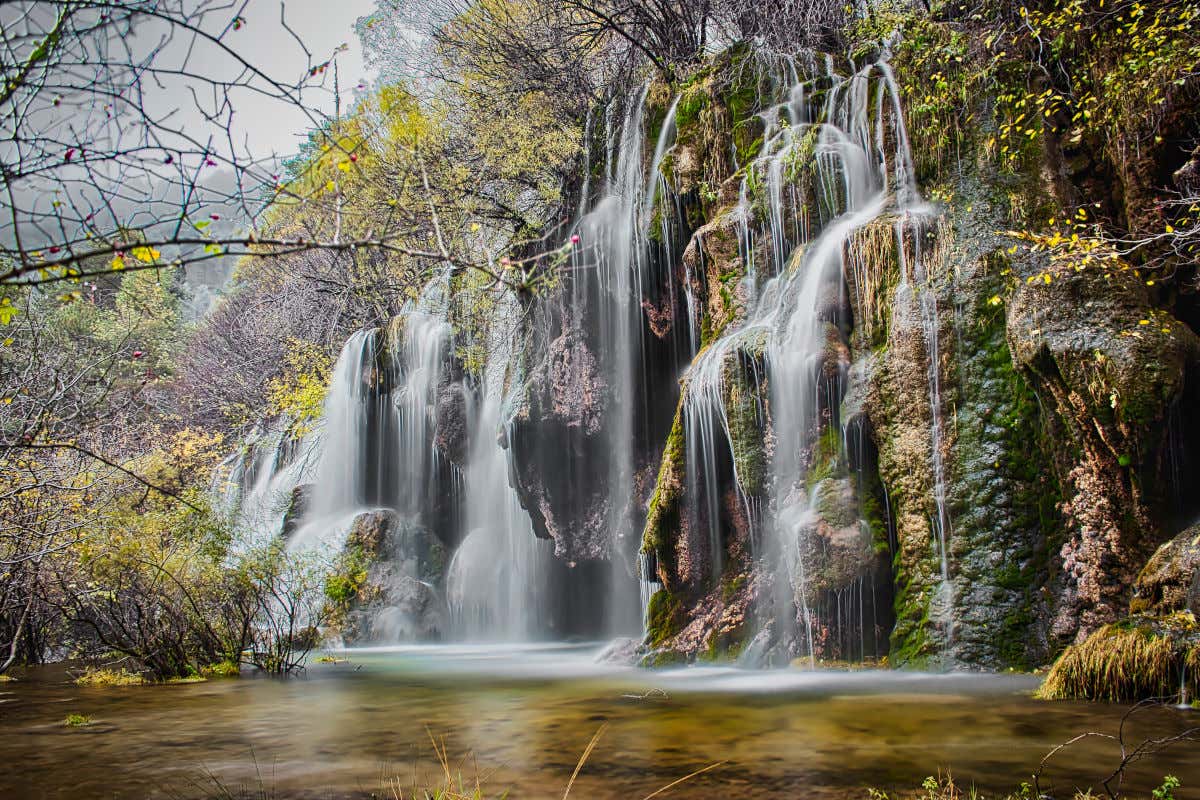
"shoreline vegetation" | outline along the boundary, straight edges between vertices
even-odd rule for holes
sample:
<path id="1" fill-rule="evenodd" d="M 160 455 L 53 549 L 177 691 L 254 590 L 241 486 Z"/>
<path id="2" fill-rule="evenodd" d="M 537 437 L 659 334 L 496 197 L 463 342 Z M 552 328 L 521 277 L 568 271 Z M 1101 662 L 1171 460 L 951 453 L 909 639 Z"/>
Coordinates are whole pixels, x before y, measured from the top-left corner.
<path id="1" fill-rule="evenodd" d="M 1181 800 L 1184 787 L 1179 779 L 1172 775 L 1164 775 L 1160 784 L 1146 793 L 1125 794 L 1118 785 L 1109 787 L 1117 773 L 1100 782 L 1100 788 L 1073 789 L 1064 794 L 1039 785 L 1039 774 L 1045 765 L 1044 761 L 1028 780 L 1014 781 L 1016 788 L 1010 792 L 990 793 L 956 782 L 951 772 L 942 770 L 925 778 L 919 786 L 911 789 L 885 790 L 870 786 L 820 795 L 851 800 L 1037 800 L 1176 800 Z M 383 779 L 378 790 L 361 793 L 364 800 L 506 800 L 512 790 L 493 787 L 479 772 L 479 766 L 470 755 L 452 763 L 444 743 L 429 735 L 442 774 L 437 778 L 409 783 L 398 777 Z M 254 788 L 228 786 L 210 773 L 205 777 L 213 788 L 202 800 L 288 800 L 289 795 L 276 793 L 260 781 Z M 669 782 L 641 797 L 645 800 L 667 795 L 673 790 L 723 766 L 727 762 L 715 762 Z M 569 800 L 573 786 L 607 726 L 602 725 L 583 752 L 564 789 L 562 800 Z M 66 724 L 72 727 L 93 724 L 90 718 L 71 715 Z M 464 777 L 464 770 L 469 770 L 472 777 Z M 1057 747 L 1046 758 L 1057 752 Z"/>

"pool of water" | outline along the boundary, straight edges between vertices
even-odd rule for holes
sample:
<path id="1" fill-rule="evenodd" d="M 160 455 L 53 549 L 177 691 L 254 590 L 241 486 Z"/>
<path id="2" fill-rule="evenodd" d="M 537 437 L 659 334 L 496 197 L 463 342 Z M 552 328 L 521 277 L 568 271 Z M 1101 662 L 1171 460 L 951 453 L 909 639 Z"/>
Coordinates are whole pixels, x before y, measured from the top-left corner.
<path id="1" fill-rule="evenodd" d="M 344 663 L 311 663 L 304 676 L 285 680 L 245 677 L 192 684 L 110 688 L 76 687 L 62 668 L 47 667 L 0 686 L 0 798 L 83 798 L 212 797 L 249 789 L 255 796 L 321 798 L 387 796 L 394 781 L 407 788 L 439 773 L 430 737 L 443 744 L 455 768 L 497 794 L 507 789 L 511 798 L 560 798 L 579 757 L 599 728 L 605 729 L 570 792 L 572 798 L 636 800 L 710 763 L 722 765 L 657 797 L 682 798 L 866 798 L 865 787 L 913 790 L 928 775 L 950 770 L 959 784 L 973 784 L 990 792 L 1009 791 L 1029 775 L 1050 748 L 1084 731 L 1116 733 L 1126 706 L 1038 702 L 1030 698 L 1038 680 L 1027 676 L 817 670 L 750 671 L 721 667 L 650 671 L 598 664 L 596 646 L 454 646 L 357 649 L 339 653 Z M 1119 759 L 1116 743 L 1094 737 L 1056 756 L 1046 774 L 1057 790 L 1097 785 Z M 1167 773 L 1182 778 L 1180 798 L 1200 796 L 1200 746 L 1185 743 L 1138 765 L 1125 788 L 1146 793 Z M 1131 743 L 1200 725 L 1200 712 L 1156 708 L 1132 717 L 1125 734 Z M 62 724 L 67 713 L 89 715 L 93 724 L 75 729 Z"/>

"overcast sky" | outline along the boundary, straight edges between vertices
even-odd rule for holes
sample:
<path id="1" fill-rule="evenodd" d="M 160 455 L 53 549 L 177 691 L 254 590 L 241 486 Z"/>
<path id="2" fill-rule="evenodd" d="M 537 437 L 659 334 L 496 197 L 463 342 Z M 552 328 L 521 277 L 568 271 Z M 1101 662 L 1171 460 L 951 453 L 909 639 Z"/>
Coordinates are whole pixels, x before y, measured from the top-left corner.
<path id="1" fill-rule="evenodd" d="M 287 23 L 302 39 L 317 61 L 323 61 L 342 44 L 349 48 L 337 56 L 343 103 L 348 105 L 360 80 L 371 81 L 363 62 L 361 47 L 353 28 L 356 19 L 374 11 L 374 0 L 284 0 Z M 239 52 L 249 60 L 282 78 L 291 78 L 302 71 L 305 65 L 304 53 L 280 23 L 280 0 L 250 0 L 246 13 L 246 26 L 237 38 Z M 293 153 L 309 126 L 304 116 L 284 103 L 263 102 L 241 103 L 238 108 L 239 124 L 248 136 L 253 150 L 263 155 L 273 152 L 283 155 Z M 324 111 L 333 113 L 332 98 L 320 98 Z"/>

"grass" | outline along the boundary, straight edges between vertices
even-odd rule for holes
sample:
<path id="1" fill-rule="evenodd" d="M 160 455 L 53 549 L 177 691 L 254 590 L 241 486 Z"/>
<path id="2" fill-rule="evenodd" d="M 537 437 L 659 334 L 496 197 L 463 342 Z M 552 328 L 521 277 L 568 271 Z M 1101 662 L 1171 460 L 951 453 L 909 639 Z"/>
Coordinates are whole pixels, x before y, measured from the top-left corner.
<path id="1" fill-rule="evenodd" d="M 74 728 L 85 727 L 92 724 L 93 720 L 91 716 L 73 713 L 66 716 L 62 723 L 64 726 Z"/>
<path id="2" fill-rule="evenodd" d="M 75 685 L 86 686 L 99 686 L 106 687 L 140 685 L 146 682 L 141 675 L 121 669 L 116 670 L 104 668 L 90 668 L 74 679 Z"/>
<path id="3" fill-rule="evenodd" d="M 897 794 L 892 794 L 873 788 L 867 790 L 867 800 L 1037 800 L 1036 790 L 1028 783 L 1022 783 L 1017 791 L 1003 796 L 995 795 L 984 795 L 973 787 L 965 788 L 956 785 L 952 776 L 948 774 L 944 776 L 940 775 L 925 778 L 919 791 Z M 1152 792 L 1153 800 L 1175 800 L 1174 791 L 1180 787 L 1180 782 L 1173 776 L 1164 776 L 1163 782 L 1160 787 Z M 1101 800 L 1101 796 L 1090 790 L 1076 790 L 1070 800 Z"/>
<path id="4" fill-rule="evenodd" d="M 201 674 L 210 677 L 235 677 L 240 675 L 240 664 L 234 661 L 223 661 L 218 663 L 205 666 L 201 668 Z"/>
<path id="5" fill-rule="evenodd" d="M 208 678 L 203 675 L 197 674 L 196 674 L 183 677 L 170 678 L 162 682 L 168 684 L 188 684 L 206 682 Z"/>
<path id="6" fill-rule="evenodd" d="M 432 781 L 422 786 L 409 784 L 397 777 L 386 779 L 379 789 L 368 796 L 382 800 L 506 800 L 509 790 L 496 791 L 485 786 L 486 776 L 480 776 L 477 766 L 472 768 L 474 778 L 463 778 L 463 769 L 467 758 L 456 764 L 452 764 L 445 741 L 437 739 L 429 731 L 429 737 L 441 773 Z M 206 794 L 211 800 L 283 800 L 286 796 L 265 785 L 260 776 L 257 789 L 235 789 L 227 786 L 211 773 L 206 773 L 205 782 L 211 785 Z M 561 800 L 571 800 L 576 781 L 608 726 L 605 722 L 598 729 L 581 755 L 564 789 Z M 665 795 L 672 789 L 700 775 L 722 766 L 725 762 L 716 762 L 671 782 L 639 799 L 651 800 Z"/>
<path id="7" fill-rule="evenodd" d="M 1153 697 L 1172 697 L 1181 691 L 1181 679 L 1186 678 L 1186 687 L 1193 698 L 1200 689 L 1200 646 L 1168 632 L 1159 633 L 1147 626 L 1131 627 L 1117 624 L 1104 626 L 1082 643 L 1067 648 L 1053 666 L 1036 695 L 1041 699 L 1084 699 L 1114 702 L 1130 702 Z"/>

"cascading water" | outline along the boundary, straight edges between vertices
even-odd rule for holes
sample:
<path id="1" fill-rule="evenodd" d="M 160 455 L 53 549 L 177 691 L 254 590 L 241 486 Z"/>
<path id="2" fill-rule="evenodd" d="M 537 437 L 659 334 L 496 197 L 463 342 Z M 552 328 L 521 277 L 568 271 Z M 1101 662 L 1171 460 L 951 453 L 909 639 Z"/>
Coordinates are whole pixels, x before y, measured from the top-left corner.
<path id="1" fill-rule="evenodd" d="M 836 496 L 837 486 L 824 472 L 847 463 L 839 411 L 846 380 L 845 255 L 855 233 L 888 213 L 910 211 L 918 200 L 891 71 L 878 63 L 842 79 L 827 65 L 824 77 L 802 80 L 794 61 L 786 60 L 780 72 L 793 81 L 784 101 L 761 112 L 765 140 L 759 155 L 747 169 L 740 193 L 740 249 L 747 266 L 749 306 L 745 321 L 710 344 L 697 358 L 686 376 L 685 417 L 691 520 L 707 519 L 709 560 L 719 577 L 722 541 L 712 522 L 716 512 L 717 462 L 732 463 L 734 484 L 743 502 L 749 502 L 746 481 L 736 473 L 738 443 L 730 428 L 728 401 L 732 381 L 761 386 L 761 380 L 738 377 L 730 371 L 740 360 L 761 358 L 765 368 L 774 451 L 767 494 L 769 517 L 756 522 L 762 534 L 751 538 L 761 563 L 783 565 L 774 582 L 774 596 L 760 601 L 759 615 L 790 653 L 816 660 L 818 639 L 839 641 L 840 651 L 868 655 L 866 630 L 873 627 L 861 577 L 824 593 L 830 598 L 822 601 L 814 590 L 811 557 L 824 503 Z M 819 83 L 825 87 L 824 108 L 814 110 L 806 103 Z M 888 154 L 888 141 L 896 142 L 896 151 Z M 894 131 L 884 126 L 888 111 Z"/>
<path id="2" fill-rule="evenodd" d="M 504 382 L 513 363 L 513 346 L 510 331 L 518 310 L 510 303 L 502 303 L 490 330 L 488 356 L 481 385 L 482 401 L 469 415 L 470 430 L 474 431 L 466 473 L 464 491 L 466 534 L 450 561 L 446 579 L 446 591 L 455 637 L 470 640 L 526 641 L 544 636 L 549 629 L 547 579 L 554 567 L 552 542 L 536 539 L 528 513 L 522 508 L 515 490 L 509 485 L 507 455 L 497 438 L 505 430 L 504 405 Z"/>
<path id="3" fill-rule="evenodd" d="M 319 455 L 312 439 L 307 437 L 295 438 L 290 419 L 282 418 L 249 435 L 242 448 L 227 458 L 216 472 L 213 488 L 221 512 L 241 535 L 236 545 L 242 549 L 264 545 L 280 535 L 288 535 L 292 532 L 287 526 L 297 512 L 299 488 L 310 474 Z"/>
<path id="4" fill-rule="evenodd" d="M 874 583 L 861 573 L 832 582 L 819 559 L 818 528 L 828 528 L 828 506 L 854 494 L 839 477 L 851 469 L 840 410 L 847 381 L 846 255 L 859 231 L 893 214 L 901 260 L 912 217 L 922 216 L 895 86 L 886 64 L 875 64 L 842 78 L 827 58 L 823 75 L 810 63 L 783 60 L 774 71 L 780 102 L 759 113 L 764 140 L 740 187 L 738 247 L 746 266 L 744 318 L 701 348 L 700 299 L 695 288 L 710 278 L 690 262 L 681 286 L 674 272 L 685 215 L 660 168 L 675 144 L 677 99 L 670 105 L 646 166 L 647 85 L 605 113 L 603 188 L 592 209 L 590 156 L 570 264 L 570 315 L 600 343 L 597 391 L 606 393 L 603 515 L 610 575 L 604 588 L 608 633 L 633 633 L 660 585 L 652 555 L 639 554 L 641 443 L 653 444 L 648 376 L 656 291 L 686 306 L 687 324 L 671 327 L 677 351 L 696 357 L 686 373 L 682 415 L 687 505 L 683 525 L 692 551 L 708 558 L 688 563 L 705 590 L 719 590 L 726 569 L 729 529 L 742 524 L 749 532 L 750 557 L 775 573 L 758 600 L 757 616 L 778 652 L 815 659 L 833 652 L 849 658 L 876 655 Z M 490 330 L 485 366 L 472 378 L 447 373 L 453 333 L 445 297 L 408 310 L 396 332 L 363 331 L 350 338 L 337 361 L 321 425 L 284 459 L 279 442 L 231 465 L 241 487 L 241 514 L 274 508 L 311 477 L 306 513 L 289 541 L 292 548 L 338 547 L 356 516 L 384 508 L 408 530 L 431 525 L 434 517 L 454 517 L 438 535 L 453 552 L 443 575 L 452 635 L 462 639 L 529 640 L 551 631 L 552 584 L 568 566 L 554 557 L 552 543 L 539 540 L 514 484 L 507 394 L 517 364 L 511 332 L 519 313 L 506 297 Z M 944 586 L 950 587 L 934 294 L 919 288 L 929 350 L 938 543 Z M 437 438 L 439 394 L 450 381 L 467 397 L 468 444 L 463 471 L 447 463 Z M 758 469 L 746 458 L 746 430 L 757 432 L 766 466 Z M 834 533 L 852 538 L 871 537 L 869 525 L 857 518 Z"/>
<path id="5" fill-rule="evenodd" d="M 583 276 L 575 282 L 572 313 L 580 329 L 589 315 L 594 315 L 602 348 L 601 359 L 610 412 L 605 425 L 609 451 L 605 494 L 608 499 L 605 524 L 611 535 L 607 555 L 611 569 L 607 616 L 610 634 L 629 634 L 640 628 L 639 615 L 644 616 L 646 589 L 637 560 L 642 518 L 636 503 L 635 477 L 638 467 L 635 443 L 649 440 L 650 399 L 647 393 L 647 290 L 657 253 L 672 253 L 676 248 L 674 221 L 681 217 L 678 207 L 667 207 L 672 198 L 660 173 L 660 165 L 675 138 L 675 103 L 670 107 L 662 124 L 648 170 L 643 166 L 648 88 L 647 84 L 621 104 L 611 103 L 606 117 L 607 183 L 601 198 L 574 228 L 581 244 L 573 251 L 571 272 Z M 668 270 L 665 295 L 674 297 L 674 285 Z"/>
<path id="6" fill-rule="evenodd" d="M 321 424 L 315 433 L 320 439 L 320 457 L 306 514 L 288 547 L 311 550 L 324 545 L 336 546 L 357 515 L 373 509 L 389 509 L 408 524 L 417 524 L 436 504 L 434 500 L 439 490 L 440 456 L 434 442 L 434 413 L 451 327 L 438 316 L 414 309 L 407 313 L 393 350 L 389 350 L 384 330 L 360 331 L 349 338 L 335 364 Z"/>

